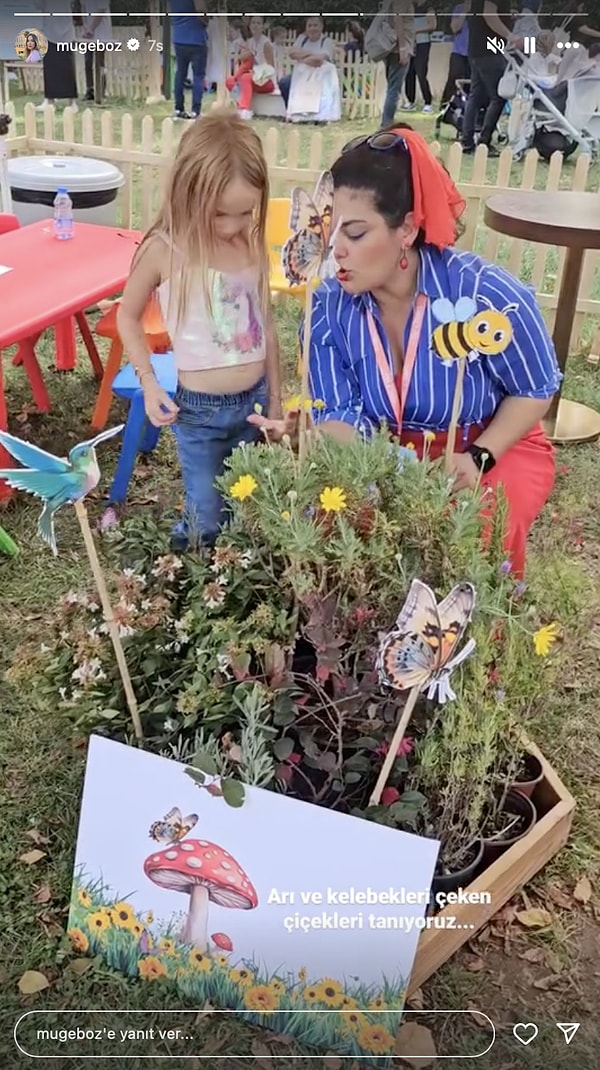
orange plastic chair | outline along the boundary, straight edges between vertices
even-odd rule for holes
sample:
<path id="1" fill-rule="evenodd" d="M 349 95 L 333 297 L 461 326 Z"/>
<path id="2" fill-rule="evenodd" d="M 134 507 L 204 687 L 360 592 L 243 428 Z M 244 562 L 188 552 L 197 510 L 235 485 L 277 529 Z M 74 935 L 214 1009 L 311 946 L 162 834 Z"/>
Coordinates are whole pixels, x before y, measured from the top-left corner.
<path id="1" fill-rule="evenodd" d="M 90 426 L 97 430 L 102 430 L 106 425 L 112 401 L 112 384 L 120 369 L 123 353 L 123 345 L 118 333 L 117 320 L 119 302 L 115 302 L 96 324 L 95 330 L 98 335 L 111 339 L 111 344 Z M 171 347 L 171 342 L 165 326 L 157 299 L 153 296 L 148 303 L 142 318 L 142 325 L 148 346 L 153 353 L 167 352 Z"/>
<path id="2" fill-rule="evenodd" d="M 289 198 L 274 198 L 269 200 L 266 224 L 266 235 L 270 261 L 270 287 L 272 296 L 283 294 L 301 297 L 305 294 L 305 285 L 291 286 L 285 276 L 281 263 L 281 251 L 286 241 L 291 235 L 289 220 L 291 203 Z"/>

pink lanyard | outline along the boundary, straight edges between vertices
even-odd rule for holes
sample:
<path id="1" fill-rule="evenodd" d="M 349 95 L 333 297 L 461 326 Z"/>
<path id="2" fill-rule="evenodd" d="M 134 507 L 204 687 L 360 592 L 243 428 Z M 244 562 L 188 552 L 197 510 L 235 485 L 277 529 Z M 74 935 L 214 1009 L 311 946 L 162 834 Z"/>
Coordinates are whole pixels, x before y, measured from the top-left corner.
<path id="1" fill-rule="evenodd" d="M 403 363 L 400 395 L 399 393 L 378 331 L 372 313 L 368 310 L 367 317 L 369 333 L 374 350 L 378 369 L 389 397 L 394 413 L 398 435 L 402 428 L 402 421 L 405 404 L 413 373 L 427 301 L 426 295 L 421 293 L 417 295 L 412 323 Z"/>

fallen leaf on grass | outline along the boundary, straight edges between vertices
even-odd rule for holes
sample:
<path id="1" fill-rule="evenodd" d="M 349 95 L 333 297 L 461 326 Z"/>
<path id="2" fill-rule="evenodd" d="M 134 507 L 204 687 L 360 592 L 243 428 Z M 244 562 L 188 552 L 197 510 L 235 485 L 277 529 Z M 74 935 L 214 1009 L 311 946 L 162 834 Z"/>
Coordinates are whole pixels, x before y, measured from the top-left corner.
<path id="1" fill-rule="evenodd" d="M 484 969 L 485 965 L 484 959 L 481 956 L 473 954 L 465 954 L 463 958 L 463 964 L 466 970 L 476 973 Z"/>
<path id="2" fill-rule="evenodd" d="M 52 894 L 50 886 L 46 883 L 41 886 L 36 892 L 33 897 L 33 901 L 36 903 L 43 904 L 48 903 L 52 898 Z"/>
<path id="3" fill-rule="evenodd" d="M 57 922 L 55 918 L 49 911 L 43 911 L 36 915 L 38 921 L 40 922 L 45 932 L 48 937 L 59 936 L 63 934 L 63 928 Z"/>
<path id="4" fill-rule="evenodd" d="M 573 901 L 567 894 L 555 885 L 549 885 L 545 890 L 545 897 L 551 900 L 554 904 L 563 909 L 570 910 L 573 908 Z"/>
<path id="5" fill-rule="evenodd" d="M 586 877 L 582 877 L 577 883 L 573 892 L 573 897 L 580 903 L 587 904 L 591 898 L 593 890 L 590 880 Z"/>
<path id="6" fill-rule="evenodd" d="M 552 924 L 553 918 L 550 912 L 541 908 L 532 908 L 530 909 L 516 912 L 516 918 L 521 924 L 527 928 L 540 928 L 548 926 Z"/>
<path id="7" fill-rule="evenodd" d="M 38 849 L 34 849 L 19 856 L 19 861 L 27 865 L 33 865 L 45 858 L 47 853 Z"/>
<path id="8" fill-rule="evenodd" d="M 519 958 L 530 963 L 537 964 L 541 964 L 545 962 L 545 951 L 541 948 L 528 948 L 524 953 L 519 954 Z"/>
<path id="9" fill-rule="evenodd" d="M 41 834 L 39 830 L 34 828 L 26 831 L 25 835 L 30 839 L 38 846 L 46 846 L 49 842 L 49 838 Z"/>
<path id="10" fill-rule="evenodd" d="M 547 991 L 555 987 L 562 982 L 562 977 L 559 975 L 553 975 L 555 974 L 540 978 L 533 982 L 533 987 L 543 991 Z"/>
<path id="11" fill-rule="evenodd" d="M 22 994 L 27 995 L 35 994 L 49 987 L 49 982 L 46 976 L 42 972 L 30 970 L 23 974 L 18 983 L 18 987 Z"/>
<path id="12" fill-rule="evenodd" d="M 483 1012 L 471 1001 L 469 1001 L 466 1010 L 477 1026 L 484 1029 L 489 1029 L 489 1025 L 488 1016 Z"/>
<path id="13" fill-rule="evenodd" d="M 94 964 L 94 959 L 90 958 L 78 958 L 70 961 L 68 965 L 69 971 L 77 976 L 80 976 L 87 972 Z"/>
<path id="14" fill-rule="evenodd" d="M 409 1022 L 401 1027 L 397 1035 L 394 1051 L 394 1055 L 415 1068 L 429 1066 L 437 1059 L 437 1053 L 433 1036 L 430 1030 L 414 1022 Z"/>

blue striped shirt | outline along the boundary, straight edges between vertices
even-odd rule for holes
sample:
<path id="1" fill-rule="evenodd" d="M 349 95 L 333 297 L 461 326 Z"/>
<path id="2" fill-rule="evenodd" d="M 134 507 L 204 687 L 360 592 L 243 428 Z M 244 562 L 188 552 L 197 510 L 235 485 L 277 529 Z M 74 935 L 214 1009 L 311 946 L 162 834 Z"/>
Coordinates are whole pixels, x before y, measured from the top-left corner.
<path id="1" fill-rule="evenodd" d="M 512 340 L 499 355 L 467 360 L 459 425 L 466 435 L 470 426 L 487 424 L 504 398 L 511 396 L 545 399 L 555 394 L 562 379 L 553 346 L 532 290 L 501 268 L 483 260 L 474 253 L 450 248 L 441 252 L 430 245 L 421 249 L 417 289 L 429 298 L 404 408 L 403 425 L 404 430 L 446 430 L 449 426 L 459 362 L 445 363 L 434 351 L 432 337 L 440 322 L 432 307 L 436 299 L 445 298 L 454 304 L 461 298 L 475 299 L 478 314 L 490 307 L 501 311 L 510 305 L 518 307 L 507 312 L 513 329 Z M 314 421 L 338 420 L 349 424 L 367 436 L 384 421 L 392 430 L 396 423 L 392 406 L 377 364 L 369 333 L 366 312 L 372 311 L 393 376 L 394 362 L 376 301 L 370 293 L 348 295 L 336 279 L 327 279 L 314 293 L 309 366 L 311 397 L 322 400 L 324 406 L 314 411 Z M 403 348 L 405 353 L 412 320 L 412 312 L 406 325 Z"/>

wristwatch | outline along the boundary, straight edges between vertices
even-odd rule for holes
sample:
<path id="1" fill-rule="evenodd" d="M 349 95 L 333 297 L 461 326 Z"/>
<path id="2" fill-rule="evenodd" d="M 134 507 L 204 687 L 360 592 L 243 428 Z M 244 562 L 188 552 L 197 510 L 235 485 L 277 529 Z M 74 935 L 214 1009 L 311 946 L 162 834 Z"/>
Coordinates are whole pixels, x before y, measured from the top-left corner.
<path id="1" fill-rule="evenodd" d="M 479 470 L 485 475 L 493 469 L 496 464 L 496 460 L 492 453 L 488 449 L 472 444 L 467 447 L 466 452 L 470 454 Z"/>

